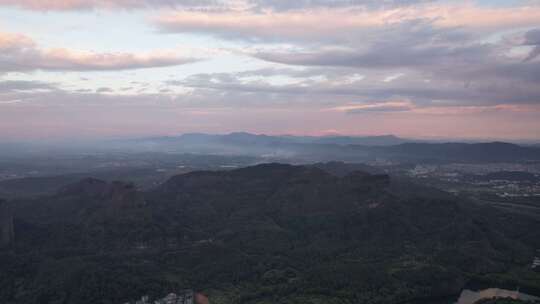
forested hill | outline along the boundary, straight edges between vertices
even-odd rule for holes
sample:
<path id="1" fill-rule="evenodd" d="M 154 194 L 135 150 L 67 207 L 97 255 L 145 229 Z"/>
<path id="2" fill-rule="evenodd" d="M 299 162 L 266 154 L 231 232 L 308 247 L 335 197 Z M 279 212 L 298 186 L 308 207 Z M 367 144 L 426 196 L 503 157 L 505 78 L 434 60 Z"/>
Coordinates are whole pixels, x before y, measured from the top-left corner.
<path id="1" fill-rule="evenodd" d="M 469 280 L 517 285 L 538 292 L 540 275 L 529 268 L 536 248 L 540 248 L 540 223 L 537 218 L 507 213 L 456 199 L 446 194 L 410 185 L 403 186 L 388 176 L 355 171 L 328 170 L 327 166 L 296 166 L 277 164 L 266 164 L 229 171 L 202 171 L 176 176 L 151 192 L 141 192 L 130 184 L 87 179 L 66 187 L 54 195 L 28 200 L 9 201 L 14 220 L 14 237 L 0 255 L 0 299 L 6 304 L 47 303 L 122 303 L 138 299 L 143 295 L 160 296 L 179 290 L 191 289 L 207 295 L 211 303 L 395 303 L 457 295 Z"/>

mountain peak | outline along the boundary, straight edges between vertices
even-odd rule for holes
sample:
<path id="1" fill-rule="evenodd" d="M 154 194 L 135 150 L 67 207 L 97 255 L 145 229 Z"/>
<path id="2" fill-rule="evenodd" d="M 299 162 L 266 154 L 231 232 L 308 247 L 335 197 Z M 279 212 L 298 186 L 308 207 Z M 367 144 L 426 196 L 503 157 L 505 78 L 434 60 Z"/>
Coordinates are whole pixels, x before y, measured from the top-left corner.
<path id="1" fill-rule="evenodd" d="M 59 190 L 60 194 L 76 195 L 99 196 L 103 194 L 106 190 L 109 184 L 105 181 L 94 178 L 86 178 L 74 183 L 66 186 Z"/>
<path id="2" fill-rule="evenodd" d="M 109 183 L 105 181 L 93 178 L 85 178 L 78 182 L 65 187 L 59 191 L 58 195 L 63 195 L 84 197 L 88 197 L 108 201 L 111 206 L 121 207 L 142 205 L 146 204 L 141 194 L 132 183 L 116 181 Z"/>

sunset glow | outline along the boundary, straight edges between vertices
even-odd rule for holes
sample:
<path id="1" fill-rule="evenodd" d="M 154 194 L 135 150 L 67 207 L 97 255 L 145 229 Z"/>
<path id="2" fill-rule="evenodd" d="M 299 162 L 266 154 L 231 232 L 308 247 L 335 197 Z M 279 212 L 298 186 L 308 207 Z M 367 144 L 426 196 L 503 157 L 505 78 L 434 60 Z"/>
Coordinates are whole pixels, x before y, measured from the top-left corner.
<path id="1" fill-rule="evenodd" d="M 509 1 L 465 0 L 461 1 L 374 1 L 370 0 L 344 1 L 219 0 L 215 1 L 163 0 L 0 0 L 0 138 L 6 140 L 22 139 L 126 137 L 200 132 L 221 133 L 239 131 L 272 134 L 301 134 L 320 135 L 330 133 L 358 135 L 392 134 L 414 138 L 441 138 L 540 139 L 540 2 L 527 0 Z"/>

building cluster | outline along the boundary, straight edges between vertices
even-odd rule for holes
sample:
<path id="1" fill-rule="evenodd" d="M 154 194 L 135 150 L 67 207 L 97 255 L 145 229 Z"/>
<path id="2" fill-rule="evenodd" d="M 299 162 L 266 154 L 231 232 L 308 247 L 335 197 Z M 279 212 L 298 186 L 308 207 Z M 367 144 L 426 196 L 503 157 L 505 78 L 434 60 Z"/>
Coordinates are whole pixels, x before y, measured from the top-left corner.
<path id="1" fill-rule="evenodd" d="M 540 184 L 524 184 L 508 182 L 506 185 L 501 185 L 493 186 L 490 188 L 496 191 L 496 196 L 503 197 L 540 197 Z"/>
<path id="2" fill-rule="evenodd" d="M 536 269 L 540 270 L 540 257 L 535 257 L 532 264 L 531 268 L 536 270 Z"/>
<path id="3" fill-rule="evenodd" d="M 446 164 L 442 165 L 424 164 L 417 164 L 414 168 L 402 169 L 392 173 L 399 175 L 406 174 L 407 176 L 428 181 L 430 185 L 452 193 L 458 193 L 463 191 L 472 192 L 482 192 L 499 196 L 504 198 L 523 197 L 540 197 L 540 168 L 536 163 L 529 168 L 522 164 Z M 534 174 L 534 178 L 519 180 L 502 177 L 498 179 L 491 177 L 487 178 L 486 175 L 497 172 L 525 172 Z"/>
<path id="4" fill-rule="evenodd" d="M 180 294 L 172 293 L 168 294 L 167 296 L 161 299 L 151 301 L 149 296 L 144 296 L 139 300 L 133 303 L 134 304 L 195 304 L 195 293 L 191 290 L 186 290 L 179 293 Z M 132 304 L 128 302 L 127 304 Z"/>
<path id="5" fill-rule="evenodd" d="M 527 172 L 535 174 L 540 174 L 540 163 L 451 163 L 438 166 L 440 171 L 447 171 L 460 172 L 466 174 L 485 174 L 502 171 L 514 171 Z"/>

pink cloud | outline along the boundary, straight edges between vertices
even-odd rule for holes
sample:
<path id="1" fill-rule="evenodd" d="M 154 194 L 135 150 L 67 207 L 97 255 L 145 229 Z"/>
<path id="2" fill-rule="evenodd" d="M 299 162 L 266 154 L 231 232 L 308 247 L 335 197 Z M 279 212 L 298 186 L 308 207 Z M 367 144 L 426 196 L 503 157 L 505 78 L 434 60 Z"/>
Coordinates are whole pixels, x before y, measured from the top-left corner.
<path id="1" fill-rule="evenodd" d="M 509 7 L 499 8 L 479 7 L 469 4 L 430 4 L 384 9 L 348 8 L 322 9 L 308 9 L 279 12 L 271 11 L 256 12 L 245 10 L 213 11 L 214 12 L 180 10 L 173 13 L 167 13 L 160 16 L 156 19 L 156 24 L 165 32 L 202 32 L 232 38 L 247 38 L 266 39 L 278 38 L 285 39 L 312 38 L 317 40 L 340 37 L 351 37 L 351 33 L 416 20 L 428 20 L 438 27 L 467 27 L 489 29 L 498 29 L 512 27 L 536 26 L 540 17 L 540 6 Z"/>
<path id="2" fill-rule="evenodd" d="M 180 65 L 196 61 L 195 58 L 180 57 L 173 52 L 155 52 L 144 54 L 122 53 L 101 53 L 71 50 L 64 48 L 42 49 L 30 38 L 24 35 L 4 33 L 0 33 L 0 50 L 2 53 L 0 57 L 0 71 L 8 72 L 13 71 L 50 70 L 75 71 L 97 71 L 118 70 L 137 69 Z"/>
<path id="3" fill-rule="evenodd" d="M 277 13 L 273 12 L 267 12 L 259 14 L 246 11 L 238 11 L 216 12 L 212 13 L 180 11 L 160 16 L 156 21 L 159 27 L 165 31 L 176 32 L 206 32 L 232 36 L 239 35 L 258 37 L 294 37 L 298 38 L 311 36 L 315 38 L 325 35 L 349 29 L 383 25 L 386 22 L 390 22 L 392 11 L 379 12 L 357 11 L 353 13 L 347 9 L 338 9 L 336 10 L 329 10 L 297 11 Z"/>
<path id="4" fill-rule="evenodd" d="M 153 7 L 172 6 L 180 6 L 186 4 L 195 6 L 199 6 L 205 3 L 205 1 L 165 0 L 0 0 L 0 5 L 17 7 L 25 9 L 43 11 L 60 11 L 81 10 L 96 9 L 100 8 L 105 9 L 115 9 L 122 8 L 129 9 Z"/>
<path id="5" fill-rule="evenodd" d="M 540 113 L 540 105 L 528 104 L 515 105 L 511 104 L 504 104 L 480 106 L 479 105 L 465 106 L 419 106 L 407 100 L 397 100 L 395 101 L 389 101 L 370 103 L 353 103 L 332 108 L 329 110 L 352 114 L 369 113 L 377 113 L 408 112 L 413 114 L 450 116 L 455 115 L 461 116 L 464 115 L 474 115 L 497 112 L 506 113 Z"/>
<path id="6" fill-rule="evenodd" d="M 303 109 L 291 108 L 282 109 L 256 108 L 233 109 L 229 108 L 207 108 L 204 116 L 192 115 L 200 110 L 196 108 L 192 109 L 178 105 L 158 106 L 154 103 L 136 106 L 115 106 L 113 102 L 100 105 L 89 105 L 73 102 L 62 106 L 41 106 L 26 104 L 4 106 L 0 112 L 0 138 L 39 138 L 56 137 L 60 138 L 73 137 L 140 136 L 161 134 L 168 135 L 191 132 L 227 133 L 240 130 L 268 134 L 311 134 L 315 135 L 342 134 L 368 135 L 379 134 L 394 134 L 405 137 L 430 137 L 523 138 L 536 139 L 540 137 L 540 123 L 537 112 L 517 111 L 489 111 L 473 115 L 432 115 L 410 112 L 395 112 L 378 115 L 348 115 L 339 111 L 323 111 L 307 108 Z M 29 122 L 21 125 L 22 120 Z"/>
<path id="7" fill-rule="evenodd" d="M 350 114 L 372 112 L 395 112 L 410 111 L 414 110 L 415 106 L 413 103 L 407 100 L 399 100 L 395 101 L 378 102 L 358 104 L 351 104 L 332 108 L 332 110 L 342 111 Z"/>
<path id="8" fill-rule="evenodd" d="M 61 48 L 42 51 L 41 53 L 43 60 L 36 66 L 41 69 L 58 70 L 115 70 L 134 69 L 171 66 L 193 62 L 193 59 L 185 58 L 178 58 L 175 54 L 169 53 L 134 54 L 128 53 L 103 53 L 79 52 Z"/>
<path id="9" fill-rule="evenodd" d="M 0 32 L 0 50 L 6 52 L 12 50 L 17 50 L 23 48 L 34 47 L 35 45 L 32 39 L 24 35 L 20 34 L 16 34 L 4 33 Z"/>
<path id="10" fill-rule="evenodd" d="M 510 27 L 538 26 L 540 18 L 540 7 L 536 6 L 510 7 L 495 8 L 485 7 L 477 7 L 470 4 L 464 5 L 432 6 L 422 11 L 422 17 L 433 19 L 437 25 L 446 27 L 467 26 L 481 28 L 498 28 L 498 29 Z"/>

